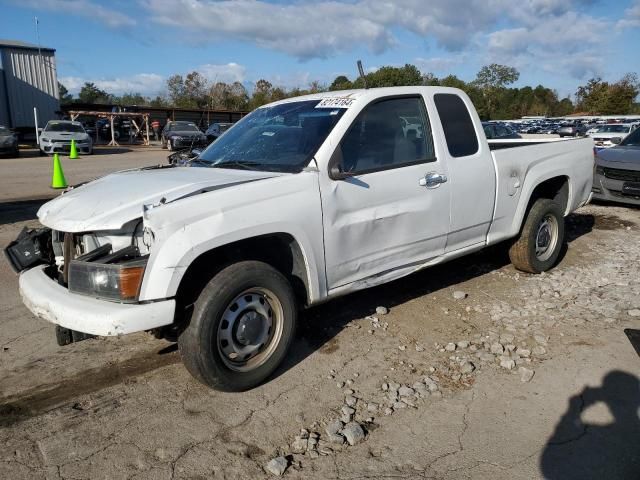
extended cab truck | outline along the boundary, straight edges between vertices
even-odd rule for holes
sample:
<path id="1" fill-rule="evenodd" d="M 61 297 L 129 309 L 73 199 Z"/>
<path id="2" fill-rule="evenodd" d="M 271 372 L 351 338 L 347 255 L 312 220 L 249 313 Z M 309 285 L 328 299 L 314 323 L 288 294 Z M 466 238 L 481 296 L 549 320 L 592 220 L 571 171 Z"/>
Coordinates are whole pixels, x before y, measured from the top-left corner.
<path id="1" fill-rule="evenodd" d="M 46 229 L 30 232 L 40 243 L 41 264 L 21 271 L 19 284 L 24 303 L 34 314 L 69 330 L 94 335 L 117 335 L 150 330 L 161 336 L 177 339 L 185 365 L 196 378 L 215 389 L 244 390 L 263 382 L 282 361 L 293 338 L 298 308 L 389 281 L 509 239 L 511 260 L 518 269 L 537 274 L 554 266 L 564 241 L 564 216 L 588 202 L 592 184 L 593 145 L 590 139 L 547 142 L 520 140 L 486 141 L 481 123 L 469 98 L 461 90 L 438 87 L 396 87 L 313 94 L 269 104 L 245 117 L 186 166 L 168 166 L 118 172 L 70 190 L 41 207 L 37 216 Z M 419 125 L 415 129 L 402 128 L 406 117 Z"/>

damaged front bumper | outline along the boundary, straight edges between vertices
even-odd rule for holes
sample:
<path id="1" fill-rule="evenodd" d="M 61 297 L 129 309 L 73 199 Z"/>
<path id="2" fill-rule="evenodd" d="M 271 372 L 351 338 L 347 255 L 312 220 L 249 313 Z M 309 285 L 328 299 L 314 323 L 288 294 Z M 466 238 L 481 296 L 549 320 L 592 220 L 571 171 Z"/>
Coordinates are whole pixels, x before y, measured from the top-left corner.
<path id="1" fill-rule="evenodd" d="M 50 322 L 72 330 L 99 336 L 113 336 L 153 329 L 171 324 L 174 319 L 176 303 L 173 299 L 144 303 L 127 304 L 107 301 L 76 294 L 71 292 L 46 274 L 45 270 L 46 266 L 41 265 L 20 273 L 19 281 L 20 293 L 24 303 L 33 314 Z"/>

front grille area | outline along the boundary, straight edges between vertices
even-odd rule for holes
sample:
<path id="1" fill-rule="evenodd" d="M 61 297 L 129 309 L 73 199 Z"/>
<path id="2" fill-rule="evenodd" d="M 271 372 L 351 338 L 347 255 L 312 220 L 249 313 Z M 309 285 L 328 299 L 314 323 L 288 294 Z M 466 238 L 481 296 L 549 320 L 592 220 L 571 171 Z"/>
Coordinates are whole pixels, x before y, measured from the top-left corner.
<path id="1" fill-rule="evenodd" d="M 604 174 L 606 178 L 623 181 L 640 182 L 640 171 L 627 170 L 608 168 L 604 168 Z"/>

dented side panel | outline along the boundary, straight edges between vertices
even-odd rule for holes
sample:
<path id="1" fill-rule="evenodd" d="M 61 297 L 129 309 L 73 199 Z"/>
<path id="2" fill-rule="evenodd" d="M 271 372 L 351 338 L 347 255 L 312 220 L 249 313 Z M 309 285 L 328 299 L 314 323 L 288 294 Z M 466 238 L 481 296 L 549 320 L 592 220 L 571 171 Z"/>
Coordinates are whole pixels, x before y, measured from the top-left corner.
<path id="1" fill-rule="evenodd" d="M 310 301 L 314 302 L 326 295 L 326 285 L 324 279 L 324 257 L 322 235 L 322 215 L 318 187 L 318 174 L 314 171 L 305 171 L 301 173 L 274 177 L 260 182 L 251 182 L 236 188 L 209 192 L 157 207 L 148 212 L 144 224 L 154 232 L 155 240 L 141 289 L 140 300 L 172 297 L 176 292 L 182 277 L 193 260 L 205 252 L 236 241 L 272 233 L 288 233 L 296 240 L 304 256 L 308 278 Z"/>

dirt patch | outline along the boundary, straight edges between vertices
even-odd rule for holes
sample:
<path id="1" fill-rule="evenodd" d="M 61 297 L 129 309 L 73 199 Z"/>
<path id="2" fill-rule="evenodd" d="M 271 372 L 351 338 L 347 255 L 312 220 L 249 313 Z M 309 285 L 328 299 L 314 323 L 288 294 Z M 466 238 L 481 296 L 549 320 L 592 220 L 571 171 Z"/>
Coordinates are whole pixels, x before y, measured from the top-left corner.
<path id="1" fill-rule="evenodd" d="M 597 214 L 593 215 L 594 219 L 594 228 L 600 230 L 612 231 L 613 230 L 620 230 L 637 226 L 635 223 L 627 220 L 624 220 L 614 215 Z"/>
<path id="2" fill-rule="evenodd" d="M 85 370 L 71 377 L 63 379 L 60 383 L 39 386 L 23 392 L 19 395 L 0 399 L 0 426 L 7 426 L 22 421 L 27 418 L 41 414 L 59 406 L 70 400 L 86 394 L 92 393 L 117 384 L 130 382 L 136 377 L 165 366 L 181 362 L 178 352 L 174 351 L 166 354 L 156 354 L 147 352 L 116 364 L 108 364 L 97 368 Z"/>

